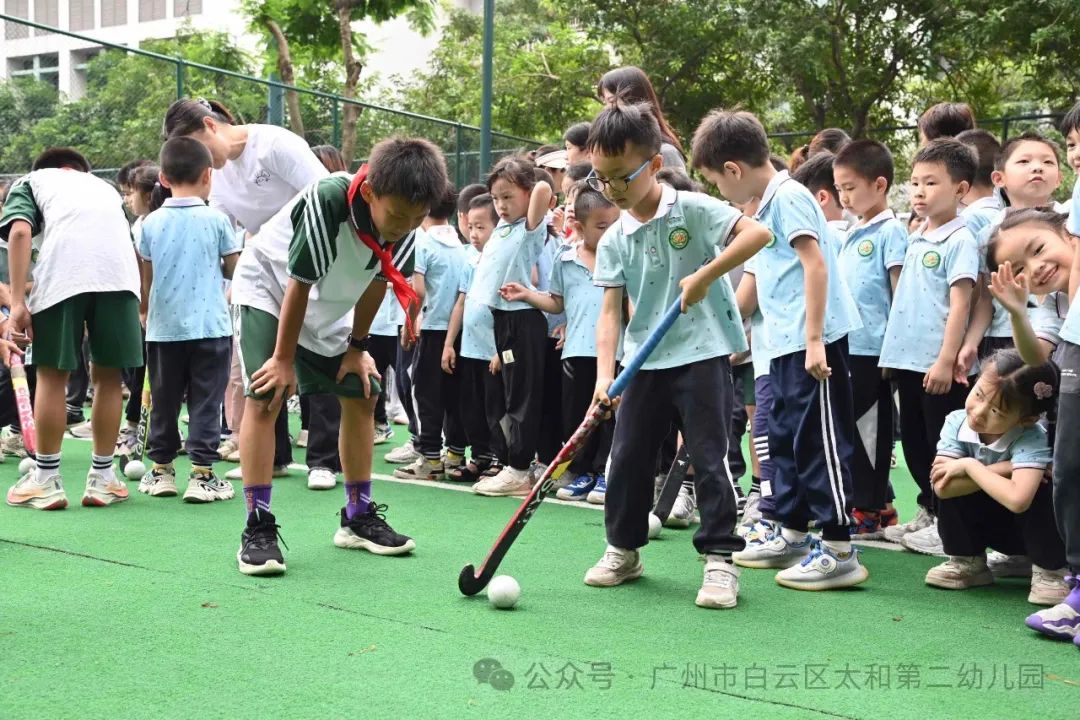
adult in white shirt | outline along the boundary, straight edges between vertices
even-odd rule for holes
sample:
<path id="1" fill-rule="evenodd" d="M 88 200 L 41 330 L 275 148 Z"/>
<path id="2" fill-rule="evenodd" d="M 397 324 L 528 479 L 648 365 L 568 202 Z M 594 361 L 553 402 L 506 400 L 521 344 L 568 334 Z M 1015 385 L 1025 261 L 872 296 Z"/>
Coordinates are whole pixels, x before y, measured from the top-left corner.
<path id="1" fill-rule="evenodd" d="M 216 100 L 190 99 L 177 100 L 169 108 L 163 122 L 167 137 L 189 136 L 203 143 L 211 153 L 213 168 L 209 205 L 224 212 L 251 236 L 255 236 L 263 225 L 306 187 L 330 174 L 303 138 L 282 127 L 259 124 L 238 124 L 229 110 Z M 334 486 L 340 467 L 336 452 L 338 423 L 333 421 L 340 410 L 334 397 L 312 409 L 329 422 L 321 425 L 334 429 L 333 438 L 321 438 L 334 448 L 333 458 L 323 463 L 331 467 L 309 468 L 309 486 L 320 489 Z M 276 427 L 275 475 L 284 474 L 292 459 L 288 433 L 287 412 L 283 404 Z M 235 450 L 241 418 L 234 410 L 228 422 L 234 434 L 227 452 Z M 234 358 L 234 374 L 229 383 L 240 382 L 239 367 Z M 229 477 L 242 476 L 242 472 L 230 471 Z M 308 437 L 308 444 L 317 443 L 319 439 Z"/>

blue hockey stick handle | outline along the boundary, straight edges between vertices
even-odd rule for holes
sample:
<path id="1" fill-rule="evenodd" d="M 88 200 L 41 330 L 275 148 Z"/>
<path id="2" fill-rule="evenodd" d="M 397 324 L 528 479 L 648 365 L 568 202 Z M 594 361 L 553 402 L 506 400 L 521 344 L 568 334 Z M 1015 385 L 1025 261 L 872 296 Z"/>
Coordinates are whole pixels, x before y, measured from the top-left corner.
<path id="1" fill-rule="evenodd" d="M 681 313 L 681 295 L 670 307 L 666 312 L 659 325 L 653 330 L 635 355 L 624 368 L 608 389 L 608 397 L 613 399 L 621 395 L 629 383 L 661 341 L 667 332 L 674 324 Z"/>

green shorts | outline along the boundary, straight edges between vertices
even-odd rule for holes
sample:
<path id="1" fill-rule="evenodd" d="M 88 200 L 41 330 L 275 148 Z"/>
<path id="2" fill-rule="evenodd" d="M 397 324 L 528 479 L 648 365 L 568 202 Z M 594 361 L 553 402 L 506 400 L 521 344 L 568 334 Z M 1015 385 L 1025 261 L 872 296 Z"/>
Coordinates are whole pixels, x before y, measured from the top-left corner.
<path id="1" fill-rule="evenodd" d="M 139 317 L 139 298 L 134 294 L 126 291 L 80 293 L 32 314 L 33 342 L 27 361 L 35 365 L 72 372 L 78 368 L 85 331 L 89 343 L 90 359 L 97 366 L 115 368 L 129 368 L 140 367 L 144 364 L 142 333 Z"/>
<path id="2" fill-rule="evenodd" d="M 734 397 L 737 403 L 741 398 L 743 406 L 756 406 L 754 368 L 753 363 L 745 363 L 733 367 Z"/>
<path id="3" fill-rule="evenodd" d="M 252 374 L 259 370 L 272 356 L 275 350 L 279 321 L 273 315 L 262 310 L 247 306 L 236 306 L 235 310 L 234 327 L 236 327 L 245 392 L 245 396 L 260 400 L 270 399 L 270 394 L 257 395 L 251 392 Z M 364 398 L 364 389 L 359 375 L 353 374 L 346 375 L 342 383 L 337 383 L 336 379 L 344 354 L 328 357 L 313 352 L 297 345 L 294 364 L 300 394 L 330 394 L 341 397 Z M 371 378 L 371 387 L 373 395 L 381 392 L 381 387 L 375 378 Z"/>

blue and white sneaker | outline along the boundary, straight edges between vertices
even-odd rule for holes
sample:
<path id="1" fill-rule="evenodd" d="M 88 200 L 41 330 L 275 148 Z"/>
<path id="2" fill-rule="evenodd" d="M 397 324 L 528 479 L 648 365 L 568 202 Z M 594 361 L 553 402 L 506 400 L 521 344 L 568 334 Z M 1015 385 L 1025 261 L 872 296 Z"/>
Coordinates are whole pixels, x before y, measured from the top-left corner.
<path id="1" fill-rule="evenodd" d="M 595 476 L 588 474 L 583 474 L 578 476 L 568 485 L 557 490 L 556 495 L 558 499 L 574 501 L 585 501 L 587 497 L 596 485 L 597 479 Z"/>
<path id="2" fill-rule="evenodd" d="M 735 564 L 742 567 L 762 569 L 784 569 L 798 564 L 811 553 L 811 545 L 813 538 L 809 535 L 800 543 L 789 543 L 778 529 L 764 538 L 757 537 L 747 542 L 745 549 L 732 554 L 732 559 Z"/>
<path id="3" fill-rule="evenodd" d="M 799 563 L 776 574 L 776 583 L 792 589 L 814 591 L 828 590 L 845 588 L 860 584 L 869 578 L 869 573 L 859 561 L 859 549 L 853 548 L 850 553 L 836 554 L 821 541 L 814 538 L 811 542 L 811 552 Z"/>
<path id="4" fill-rule="evenodd" d="M 596 475 L 596 482 L 594 488 L 588 493 L 586 498 L 588 503 L 593 504 L 604 505 L 606 496 L 606 477 L 602 474 Z"/>

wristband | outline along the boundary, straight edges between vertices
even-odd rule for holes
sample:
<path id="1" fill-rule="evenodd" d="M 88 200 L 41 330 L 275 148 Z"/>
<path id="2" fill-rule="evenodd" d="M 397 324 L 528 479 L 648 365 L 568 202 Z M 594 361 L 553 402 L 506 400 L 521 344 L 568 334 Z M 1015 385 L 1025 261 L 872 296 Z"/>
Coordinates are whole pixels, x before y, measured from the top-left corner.
<path id="1" fill-rule="evenodd" d="M 361 339 L 355 339 L 351 333 L 348 337 L 348 343 L 351 348 L 365 353 L 368 349 L 368 336 Z"/>

